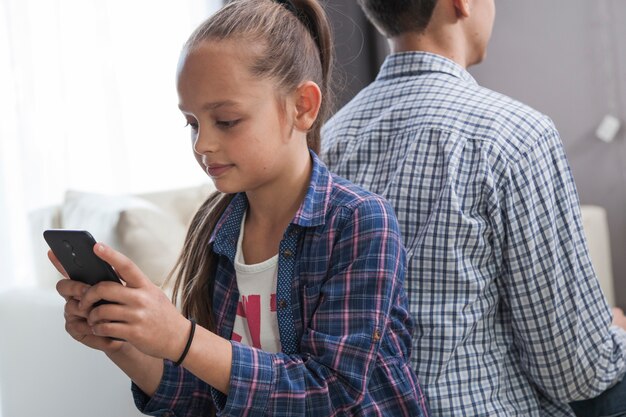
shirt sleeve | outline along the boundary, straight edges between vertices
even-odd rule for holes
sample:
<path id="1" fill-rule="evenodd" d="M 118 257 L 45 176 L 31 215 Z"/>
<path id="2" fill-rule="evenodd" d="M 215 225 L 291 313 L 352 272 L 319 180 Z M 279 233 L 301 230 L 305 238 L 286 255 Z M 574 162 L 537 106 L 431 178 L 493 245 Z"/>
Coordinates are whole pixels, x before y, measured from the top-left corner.
<path id="1" fill-rule="evenodd" d="M 523 368 L 542 391 L 563 401 L 589 398 L 597 395 L 617 382 L 626 373 L 626 332 L 611 326 L 612 314 L 600 287 L 591 263 L 582 227 L 579 202 L 575 185 L 558 133 L 552 125 L 510 168 L 503 204 L 505 231 L 503 288 L 505 301 L 511 309 L 515 344 Z"/>
<path id="2" fill-rule="evenodd" d="M 171 361 L 165 360 L 163 374 L 158 389 L 152 397 L 147 396 L 136 384 L 132 383 L 132 392 L 136 407 L 143 413 L 151 416 L 170 417 L 187 417 L 203 415 L 208 415 L 213 406 L 210 390 L 210 386 L 182 367 L 175 367 Z"/>
<path id="3" fill-rule="evenodd" d="M 387 354 L 380 352 L 393 303 L 398 301 L 398 289 L 402 287 L 405 257 L 395 220 L 388 205 L 379 200 L 366 200 L 353 211 L 345 209 L 334 224 L 330 224 L 323 251 L 331 261 L 326 280 L 317 287 L 305 289 L 304 297 L 318 297 L 319 301 L 300 342 L 299 354 L 269 353 L 234 342 L 229 396 L 217 395 L 216 402 L 220 415 L 245 416 L 328 416 L 343 415 L 348 412 L 364 416 L 379 415 L 380 409 L 369 394 L 373 391 L 385 396 L 387 402 L 393 402 L 393 396 L 407 396 L 406 414 L 399 412 L 390 415 L 422 415 L 422 410 L 411 409 L 411 398 L 416 398 L 414 382 L 409 376 L 400 381 L 371 378 L 378 356 Z M 400 362 L 408 368 L 403 352 L 384 349 L 396 355 L 390 367 Z M 410 343 L 410 332 L 405 328 L 405 345 Z"/>

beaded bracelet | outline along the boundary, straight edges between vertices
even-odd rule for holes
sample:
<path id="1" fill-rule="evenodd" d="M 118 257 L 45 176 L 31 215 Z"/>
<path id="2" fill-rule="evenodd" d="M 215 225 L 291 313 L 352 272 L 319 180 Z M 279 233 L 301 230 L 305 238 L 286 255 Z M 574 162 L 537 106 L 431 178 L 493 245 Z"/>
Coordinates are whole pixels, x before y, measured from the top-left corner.
<path id="1" fill-rule="evenodd" d="M 189 336 L 185 347 L 181 356 L 180 357 L 173 365 L 177 367 L 181 365 L 187 355 L 194 337 L 196 325 L 196 321 L 194 319 L 190 319 L 191 324 L 191 328 Z"/>

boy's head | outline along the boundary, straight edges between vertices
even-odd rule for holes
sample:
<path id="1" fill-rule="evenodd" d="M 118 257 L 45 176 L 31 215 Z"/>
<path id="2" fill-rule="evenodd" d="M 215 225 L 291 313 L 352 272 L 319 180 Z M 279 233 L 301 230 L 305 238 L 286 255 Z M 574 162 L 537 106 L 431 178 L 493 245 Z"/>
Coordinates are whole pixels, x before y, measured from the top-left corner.
<path id="1" fill-rule="evenodd" d="M 492 31 L 495 17 L 495 0 L 357 0 L 370 20 L 382 34 L 389 38 L 392 49 L 397 52 L 414 50 L 432 52 L 449 58 L 466 67 L 479 63 L 484 59 Z"/>
<path id="2" fill-rule="evenodd" d="M 414 32 L 419 33 L 423 31 L 429 23 L 438 0 L 358 0 L 359 4 L 372 23 L 376 26 L 381 33 L 387 37 L 394 37 L 407 32 Z"/>

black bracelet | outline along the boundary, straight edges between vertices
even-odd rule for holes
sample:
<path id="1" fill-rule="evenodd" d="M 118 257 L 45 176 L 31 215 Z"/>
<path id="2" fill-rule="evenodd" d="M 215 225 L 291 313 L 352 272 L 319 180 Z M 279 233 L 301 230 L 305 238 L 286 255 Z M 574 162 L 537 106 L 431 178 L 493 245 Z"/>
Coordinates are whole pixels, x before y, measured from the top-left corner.
<path id="1" fill-rule="evenodd" d="M 194 319 L 190 319 L 191 324 L 191 328 L 189 336 L 185 347 L 181 356 L 180 357 L 173 365 L 177 367 L 181 365 L 187 355 L 193 340 L 194 335 L 196 326 L 196 322 Z"/>

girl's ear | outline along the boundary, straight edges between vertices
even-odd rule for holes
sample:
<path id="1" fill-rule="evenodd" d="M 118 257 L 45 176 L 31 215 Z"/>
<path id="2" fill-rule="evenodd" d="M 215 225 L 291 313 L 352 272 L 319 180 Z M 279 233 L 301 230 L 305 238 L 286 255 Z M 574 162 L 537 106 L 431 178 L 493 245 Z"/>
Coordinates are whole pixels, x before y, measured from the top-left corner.
<path id="1" fill-rule="evenodd" d="M 321 91 L 318 85 L 312 81 L 306 81 L 298 86 L 295 93 L 295 105 L 296 113 L 294 121 L 294 127 L 300 131 L 307 132 L 313 125 L 318 115 L 321 104 L 322 96 Z"/>

